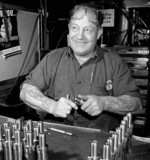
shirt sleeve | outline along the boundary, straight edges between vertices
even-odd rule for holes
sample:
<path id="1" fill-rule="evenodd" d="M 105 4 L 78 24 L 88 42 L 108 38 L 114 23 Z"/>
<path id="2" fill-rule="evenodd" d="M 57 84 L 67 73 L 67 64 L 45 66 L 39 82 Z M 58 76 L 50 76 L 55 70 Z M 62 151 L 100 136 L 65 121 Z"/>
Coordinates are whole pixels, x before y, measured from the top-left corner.
<path id="1" fill-rule="evenodd" d="M 51 60 L 50 62 L 50 59 L 48 55 L 46 55 L 34 69 L 26 76 L 26 80 L 22 83 L 28 83 L 37 87 L 43 92 L 46 91 L 50 83 L 51 79 L 52 62 Z"/>

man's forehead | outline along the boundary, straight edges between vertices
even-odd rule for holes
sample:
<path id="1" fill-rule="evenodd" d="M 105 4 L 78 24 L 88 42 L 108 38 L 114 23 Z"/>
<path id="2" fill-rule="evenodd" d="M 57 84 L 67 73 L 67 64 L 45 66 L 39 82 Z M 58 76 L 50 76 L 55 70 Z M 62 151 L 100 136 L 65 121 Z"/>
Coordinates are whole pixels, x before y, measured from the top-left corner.
<path id="1" fill-rule="evenodd" d="M 81 19 L 85 16 L 87 16 L 90 21 L 98 22 L 97 21 L 96 12 L 95 12 L 92 10 L 88 8 L 78 8 L 74 13 L 71 19 Z"/>

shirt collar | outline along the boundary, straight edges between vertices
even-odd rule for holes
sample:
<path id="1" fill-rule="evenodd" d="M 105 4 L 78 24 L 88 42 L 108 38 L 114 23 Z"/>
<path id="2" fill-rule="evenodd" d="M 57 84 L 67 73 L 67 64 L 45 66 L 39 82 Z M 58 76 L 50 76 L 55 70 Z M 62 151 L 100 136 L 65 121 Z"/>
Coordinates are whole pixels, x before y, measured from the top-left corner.
<path id="1" fill-rule="evenodd" d="M 68 47 L 68 53 L 66 58 L 69 58 L 70 56 L 74 58 L 74 54 L 72 49 L 70 48 L 72 47 Z M 91 58 L 95 58 L 95 61 L 98 57 L 97 51 L 97 47 L 96 45 L 94 53 Z"/>
<path id="2" fill-rule="evenodd" d="M 102 59 L 104 52 L 108 52 L 108 50 L 102 48 L 97 45 L 96 45 L 94 53 L 92 57 L 93 58 L 95 58 L 94 62 L 96 62 L 100 60 L 101 59 Z M 72 47 L 68 47 L 68 51 L 66 55 L 66 59 L 70 58 L 68 57 L 73 57 L 74 59 L 74 54 L 72 49 L 70 48 Z"/>

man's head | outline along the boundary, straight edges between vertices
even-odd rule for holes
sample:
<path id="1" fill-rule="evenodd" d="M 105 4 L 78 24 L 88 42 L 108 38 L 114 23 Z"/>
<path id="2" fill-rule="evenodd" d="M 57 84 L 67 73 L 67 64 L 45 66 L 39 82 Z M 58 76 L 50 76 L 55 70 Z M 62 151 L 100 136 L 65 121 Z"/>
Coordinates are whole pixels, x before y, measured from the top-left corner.
<path id="1" fill-rule="evenodd" d="M 70 16 L 70 21 L 68 26 L 69 28 L 68 40 L 68 44 L 73 50 L 76 55 L 88 56 L 89 55 L 93 52 L 97 41 L 101 35 L 102 34 L 102 30 L 101 26 L 103 22 L 103 15 L 99 10 L 95 8 L 91 5 L 87 4 L 82 4 L 75 6 L 73 10 L 71 11 Z"/>

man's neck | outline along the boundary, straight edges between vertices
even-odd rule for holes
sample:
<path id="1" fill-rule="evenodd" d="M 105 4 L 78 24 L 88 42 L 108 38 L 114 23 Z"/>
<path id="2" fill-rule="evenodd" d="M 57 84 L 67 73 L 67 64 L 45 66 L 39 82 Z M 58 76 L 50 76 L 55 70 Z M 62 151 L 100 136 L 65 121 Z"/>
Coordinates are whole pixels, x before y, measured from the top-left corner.
<path id="1" fill-rule="evenodd" d="M 92 53 L 85 56 L 83 56 L 75 55 L 75 56 L 77 60 L 80 64 L 81 65 L 82 65 L 88 61 L 89 59 L 93 57 L 94 52 L 92 52 Z"/>

